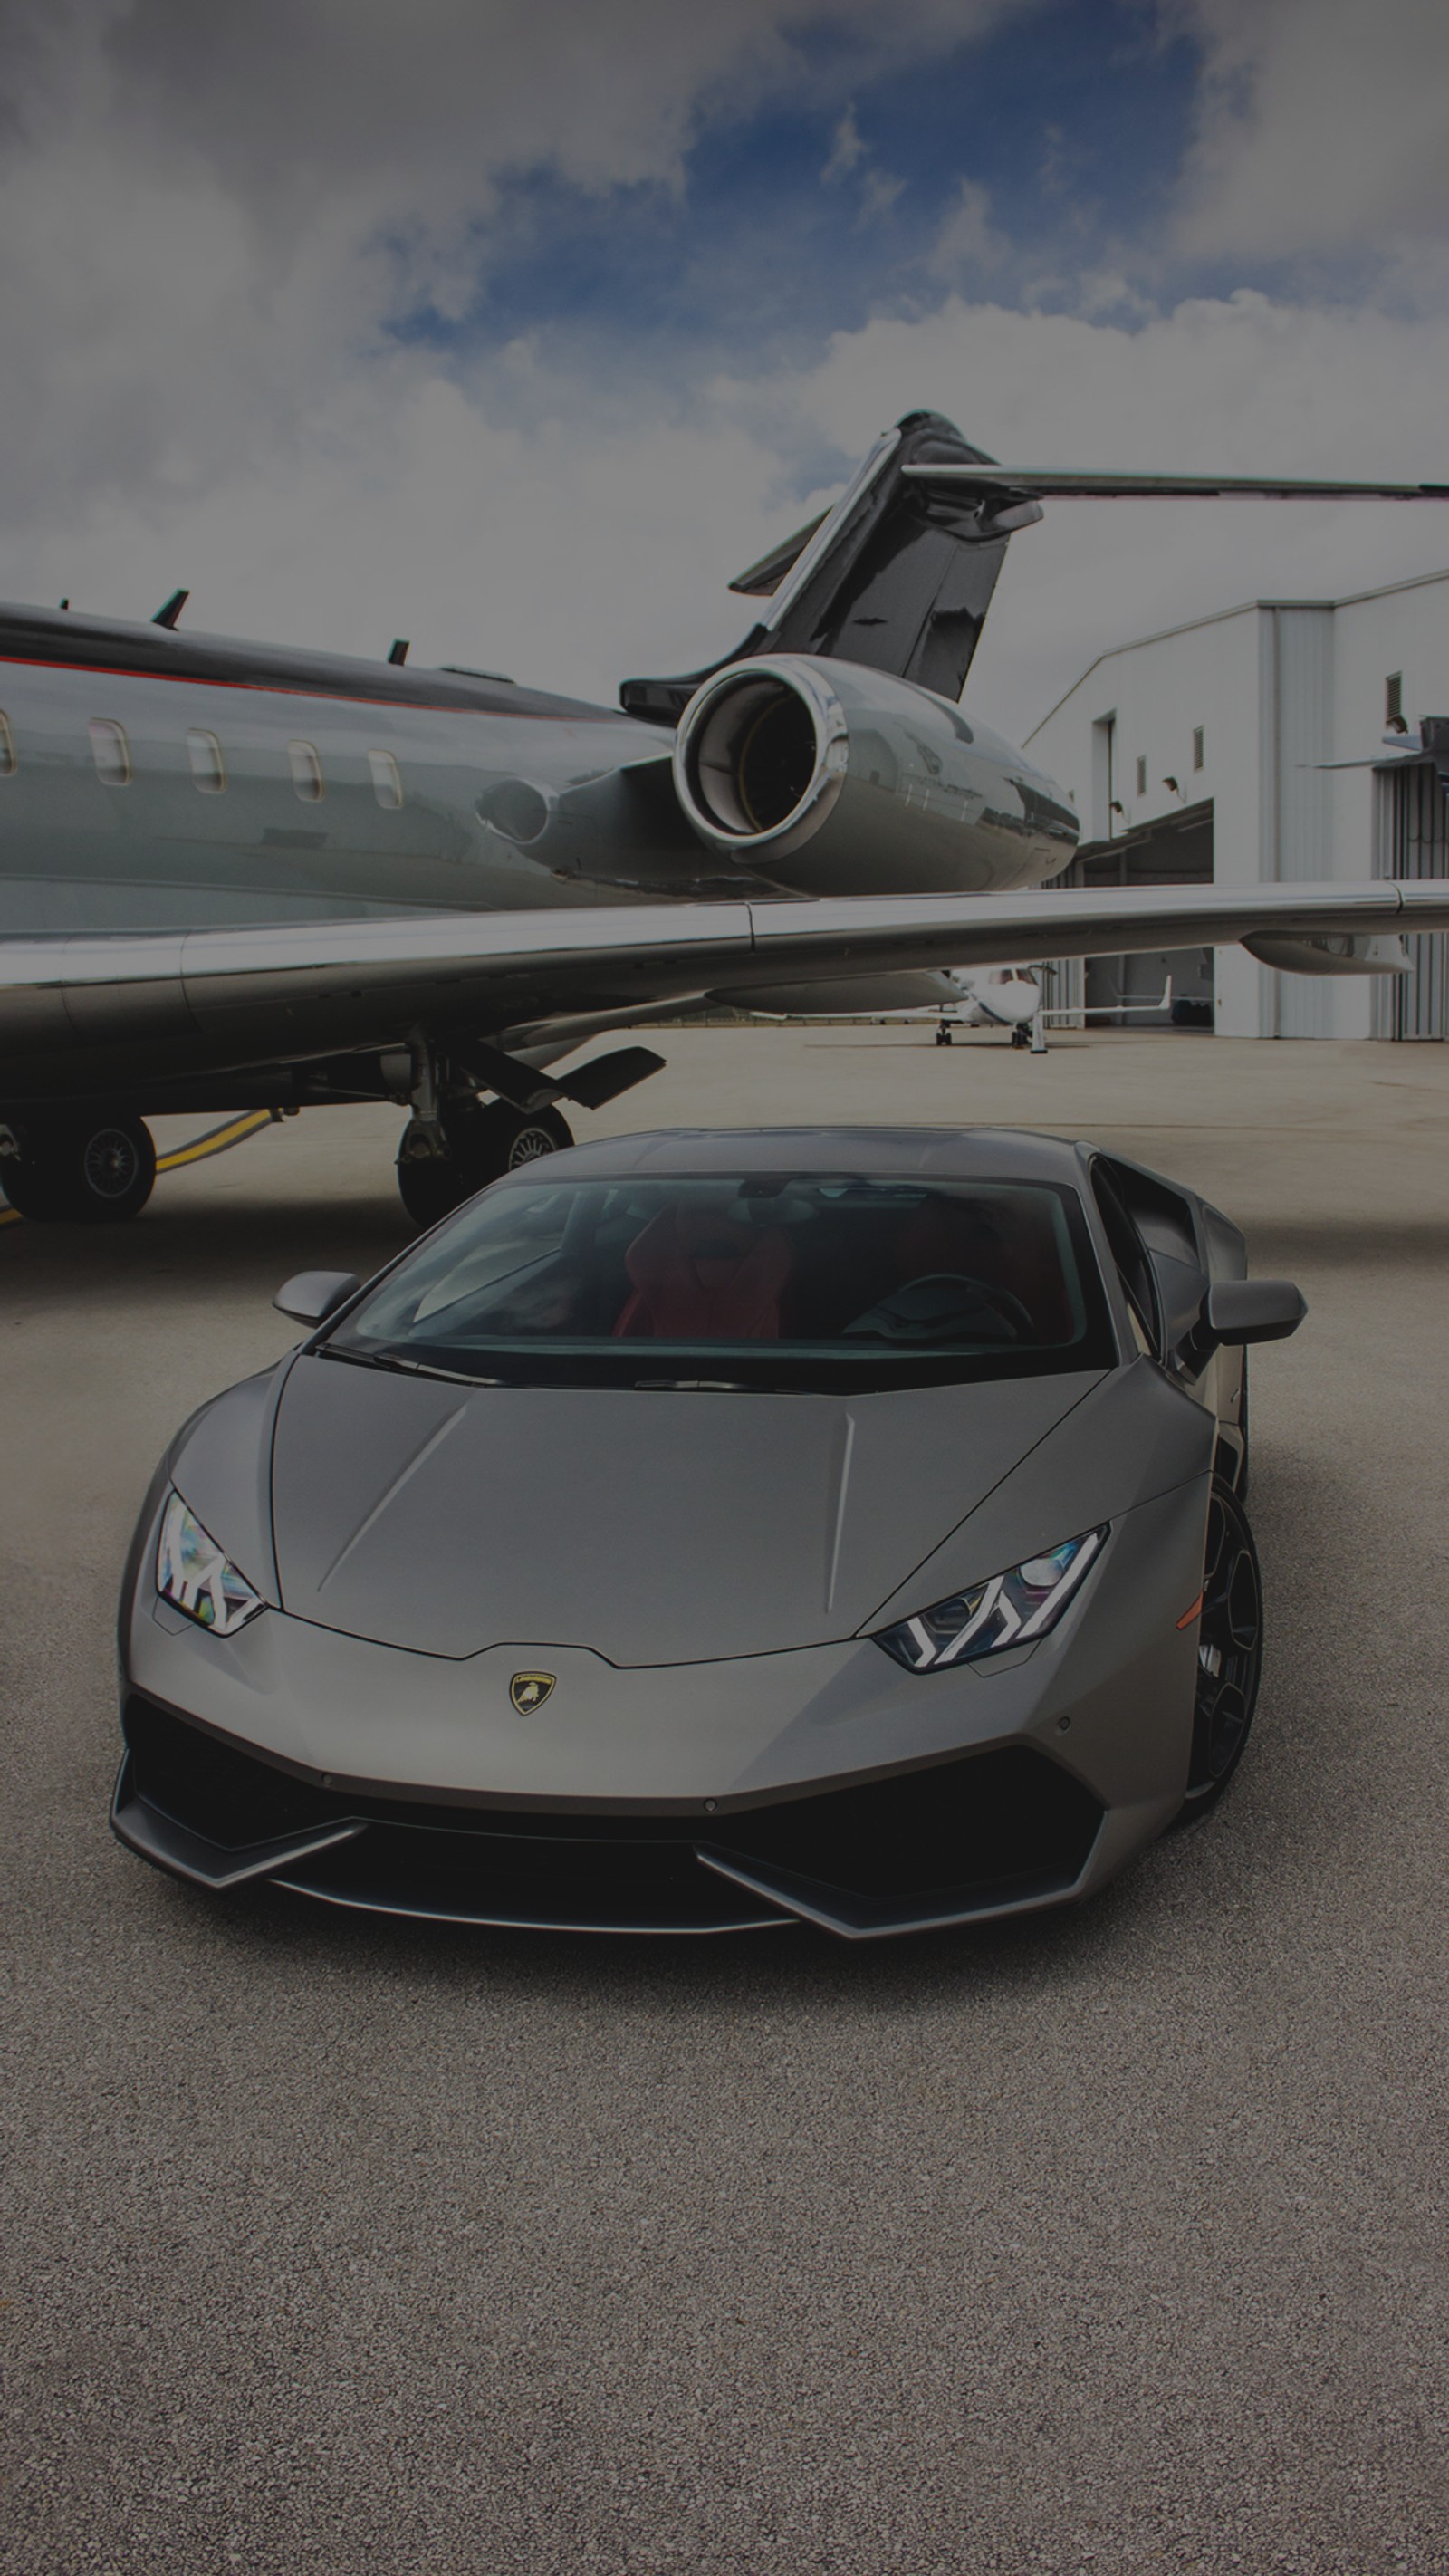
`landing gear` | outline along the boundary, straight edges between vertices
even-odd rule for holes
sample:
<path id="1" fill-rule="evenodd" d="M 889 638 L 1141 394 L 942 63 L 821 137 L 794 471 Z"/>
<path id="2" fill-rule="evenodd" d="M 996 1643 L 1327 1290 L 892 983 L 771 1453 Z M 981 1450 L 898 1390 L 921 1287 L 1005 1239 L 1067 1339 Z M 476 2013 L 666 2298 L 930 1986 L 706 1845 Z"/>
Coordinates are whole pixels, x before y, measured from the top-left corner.
<path id="1" fill-rule="evenodd" d="M 403 1132 L 397 1166 L 399 1192 L 407 1213 L 419 1227 L 431 1227 L 492 1181 L 574 1142 L 566 1121 L 551 1107 L 523 1113 L 500 1101 L 484 1107 L 474 1103 L 451 1104 L 438 1123 L 447 1151 L 441 1155 L 430 1149 L 435 1139 L 427 1121 L 415 1115 Z"/>
<path id="2" fill-rule="evenodd" d="M 953 1034 L 952 1025 L 943 1020 L 938 1024 L 935 1034 L 935 1044 L 939 1047 L 950 1047 L 953 1042 Z"/>
<path id="3" fill-rule="evenodd" d="M 1029 1050 L 1032 1043 L 1030 1028 L 1023 1024 L 1017 1024 L 1012 1027 L 1010 1041 L 1011 1047 L 1015 1050 Z"/>
<path id="4" fill-rule="evenodd" d="M 0 1158 L 0 1184 L 11 1207 L 31 1220 L 100 1223 L 120 1223 L 139 1215 L 151 1193 L 157 1167 L 151 1133 L 140 1119 L 124 1116 L 26 1119 L 14 1130 L 21 1151 Z"/>

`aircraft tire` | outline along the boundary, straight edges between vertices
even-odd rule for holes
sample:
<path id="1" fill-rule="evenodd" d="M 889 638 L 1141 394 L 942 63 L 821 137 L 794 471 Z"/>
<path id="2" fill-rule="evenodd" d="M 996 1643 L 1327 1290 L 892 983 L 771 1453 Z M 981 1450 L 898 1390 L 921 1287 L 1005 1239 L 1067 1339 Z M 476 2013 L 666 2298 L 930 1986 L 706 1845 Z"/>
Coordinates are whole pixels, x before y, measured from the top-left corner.
<path id="1" fill-rule="evenodd" d="M 407 1213 L 420 1228 L 429 1228 L 494 1180 L 574 1142 L 566 1121 L 551 1107 L 525 1114 L 497 1101 L 449 1122 L 450 1154 L 411 1158 L 407 1151 L 410 1129 L 404 1131 L 397 1166 L 399 1192 Z"/>
<path id="2" fill-rule="evenodd" d="M 566 1121 L 557 1111 L 550 1108 L 528 1113 L 507 1110 L 502 1112 L 496 1107 L 484 1112 L 485 1120 L 499 1119 L 499 1129 L 494 1133 L 501 1133 L 506 1120 L 508 1130 L 503 1170 L 518 1170 L 550 1153 L 570 1147 L 574 1140 Z"/>
<path id="3" fill-rule="evenodd" d="M 149 1200 L 156 1175 L 156 1153 L 148 1128 L 137 1118 L 118 1114 L 101 1120 L 87 1119 L 27 1123 L 27 1152 L 7 1159 L 0 1172 L 8 1202 L 22 1216 L 38 1221 L 114 1224 L 135 1219 Z"/>
<path id="4" fill-rule="evenodd" d="M 400 1154 L 397 1165 L 398 1191 L 407 1214 L 420 1231 L 429 1229 L 462 1204 L 471 1193 L 453 1157 L 403 1158 Z"/>

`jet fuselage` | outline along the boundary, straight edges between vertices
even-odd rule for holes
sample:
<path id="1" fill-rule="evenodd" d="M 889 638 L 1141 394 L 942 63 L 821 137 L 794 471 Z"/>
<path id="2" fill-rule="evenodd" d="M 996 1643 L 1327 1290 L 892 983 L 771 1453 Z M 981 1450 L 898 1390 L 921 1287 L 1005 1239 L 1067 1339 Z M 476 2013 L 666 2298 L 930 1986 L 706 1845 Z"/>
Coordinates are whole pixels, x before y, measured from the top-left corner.
<path id="1" fill-rule="evenodd" d="M 621 714 L 479 676 L 265 648 L 40 610 L 0 610 L 0 936 L 49 936 L 351 920 L 407 914 L 516 911 L 788 892 L 757 864 L 724 862 L 693 831 L 674 792 L 669 733 Z M 936 722 L 947 703 L 899 681 L 884 681 L 891 702 L 872 723 L 879 750 L 864 785 L 880 827 L 871 891 L 1000 893 L 1043 880 L 1071 857 L 1072 819 L 1047 781 L 1000 737 L 954 717 L 943 747 Z M 934 817 L 938 833 L 927 857 L 923 827 Z"/>

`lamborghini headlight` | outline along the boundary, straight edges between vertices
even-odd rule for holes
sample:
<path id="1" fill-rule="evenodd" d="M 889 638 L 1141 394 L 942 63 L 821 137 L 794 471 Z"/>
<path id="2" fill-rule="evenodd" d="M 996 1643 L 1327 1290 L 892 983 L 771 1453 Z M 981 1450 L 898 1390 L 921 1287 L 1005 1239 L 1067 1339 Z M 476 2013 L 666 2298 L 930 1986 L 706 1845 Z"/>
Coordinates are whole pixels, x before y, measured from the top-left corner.
<path id="1" fill-rule="evenodd" d="M 177 1492 L 170 1492 L 162 1517 L 155 1573 L 156 1588 L 161 1597 L 202 1626 L 219 1635 L 233 1635 L 264 1606 L 262 1597 L 225 1555 Z"/>
<path id="2" fill-rule="evenodd" d="M 1106 1525 L 1085 1533 L 876 1634 L 875 1642 L 909 1670 L 923 1672 L 975 1660 L 1037 1640 L 1057 1622 L 1107 1537 Z"/>

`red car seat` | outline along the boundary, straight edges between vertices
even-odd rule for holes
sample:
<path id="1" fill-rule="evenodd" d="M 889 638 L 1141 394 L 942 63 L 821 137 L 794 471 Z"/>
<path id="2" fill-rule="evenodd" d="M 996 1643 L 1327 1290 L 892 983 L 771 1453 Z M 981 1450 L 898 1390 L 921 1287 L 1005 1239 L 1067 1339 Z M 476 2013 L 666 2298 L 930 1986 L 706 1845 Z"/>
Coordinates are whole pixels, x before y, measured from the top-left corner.
<path id="1" fill-rule="evenodd" d="M 624 1259 L 632 1289 L 614 1326 L 615 1337 L 649 1337 L 672 1340 L 774 1340 L 780 1336 L 780 1299 L 794 1263 L 790 1243 L 782 1229 L 749 1229 L 703 1209 L 677 1207 L 654 1218 L 629 1247 Z"/>

